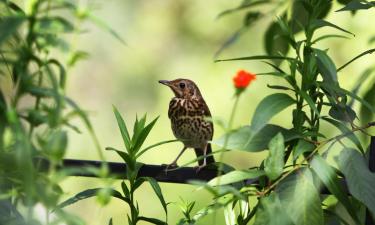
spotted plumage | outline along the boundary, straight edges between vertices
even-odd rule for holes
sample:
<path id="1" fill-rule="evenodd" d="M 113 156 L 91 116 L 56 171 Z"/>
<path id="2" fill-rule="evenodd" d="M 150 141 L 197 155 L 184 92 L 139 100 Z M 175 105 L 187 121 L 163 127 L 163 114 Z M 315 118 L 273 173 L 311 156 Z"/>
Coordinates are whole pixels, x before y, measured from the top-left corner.
<path id="1" fill-rule="evenodd" d="M 186 79 L 178 79 L 170 81 L 158 81 L 161 83 L 169 86 L 176 96 L 170 100 L 168 114 L 171 121 L 171 126 L 174 136 L 184 144 L 184 148 L 175 160 L 169 166 L 177 166 L 177 160 L 187 148 L 194 148 L 197 157 L 204 155 L 204 159 L 200 159 L 198 169 L 204 167 L 207 163 L 211 163 L 215 162 L 213 156 L 207 156 L 205 155 L 211 153 L 211 146 L 208 141 L 212 140 L 213 132 L 213 123 L 206 119 L 212 116 L 197 86 L 193 81 Z"/>

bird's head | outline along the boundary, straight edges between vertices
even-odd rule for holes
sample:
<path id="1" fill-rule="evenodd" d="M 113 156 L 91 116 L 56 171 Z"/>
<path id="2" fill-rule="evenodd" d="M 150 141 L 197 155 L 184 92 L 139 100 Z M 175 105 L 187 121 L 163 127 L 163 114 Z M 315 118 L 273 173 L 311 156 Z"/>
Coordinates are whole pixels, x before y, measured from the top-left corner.
<path id="1" fill-rule="evenodd" d="M 195 98 L 201 98 L 201 94 L 196 84 L 192 81 L 188 79 L 183 79 L 179 78 L 181 79 L 170 80 L 172 81 L 164 80 L 159 80 L 159 83 L 163 84 L 171 88 L 175 95 L 175 97 L 180 98 L 188 99 Z"/>

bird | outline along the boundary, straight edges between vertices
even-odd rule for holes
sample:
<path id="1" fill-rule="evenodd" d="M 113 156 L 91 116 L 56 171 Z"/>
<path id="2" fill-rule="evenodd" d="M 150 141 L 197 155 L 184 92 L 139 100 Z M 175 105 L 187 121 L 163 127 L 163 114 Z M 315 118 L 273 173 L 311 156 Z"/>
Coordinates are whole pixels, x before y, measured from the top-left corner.
<path id="1" fill-rule="evenodd" d="M 192 80 L 179 78 L 174 80 L 159 80 L 160 83 L 169 87 L 174 92 L 174 97 L 170 100 L 168 112 L 168 116 L 171 122 L 172 132 L 177 139 L 183 143 L 183 148 L 174 161 L 166 167 L 166 172 L 171 168 L 178 167 L 177 162 L 186 149 L 193 148 L 198 159 L 198 165 L 196 168 L 198 173 L 203 167 L 209 164 L 215 163 L 215 158 L 211 155 L 207 155 L 212 153 L 211 144 L 208 142 L 212 140 L 214 130 L 212 122 L 206 119 L 211 117 L 210 111 L 197 85 Z"/>

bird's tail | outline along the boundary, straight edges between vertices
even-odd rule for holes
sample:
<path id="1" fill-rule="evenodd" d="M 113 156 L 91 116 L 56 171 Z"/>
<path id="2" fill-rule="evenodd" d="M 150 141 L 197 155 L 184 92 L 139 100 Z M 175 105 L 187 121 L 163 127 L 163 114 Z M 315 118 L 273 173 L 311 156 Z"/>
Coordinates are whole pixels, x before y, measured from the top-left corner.
<path id="1" fill-rule="evenodd" d="M 207 165 L 210 164 L 216 163 L 215 162 L 215 160 L 213 156 L 214 155 L 209 155 L 209 154 L 213 153 L 212 152 L 211 144 L 209 143 L 207 144 L 206 155 L 208 155 L 210 156 L 208 156 L 206 157 L 206 161 Z M 194 150 L 196 154 L 197 157 L 199 157 L 203 156 L 204 150 L 200 148 L 195 148 Z M 198 162 L 199 165 L 203 165 L 204 161 L 203 157 L 202 159 L 199 159 Z"/>

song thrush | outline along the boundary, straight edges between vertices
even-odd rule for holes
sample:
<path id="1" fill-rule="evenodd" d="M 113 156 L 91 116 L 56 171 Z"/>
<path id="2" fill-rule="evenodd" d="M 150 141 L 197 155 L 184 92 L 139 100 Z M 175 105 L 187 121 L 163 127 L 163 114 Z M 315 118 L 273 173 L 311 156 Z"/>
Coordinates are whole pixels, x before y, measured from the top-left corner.
<path id="1" fill-rule="evenodd" d="M 211 114 L 197 86 L 193 81 L 186 79 L 177 79 L 172 81 L 162 80 L 158 82 L 171 88 L 174 93 L 175 97 L 172 98 L 169 105 L 168 115 L 171 121 L 171 125 L 174 136 L 184 144 L 182 151 L 178 155 L 176 159 L 167 167 L 166 171 L 171 167 L 177 167 L 177 162 L 180 157 L 187 148 L 194 148 L 197 157 L 204 156 L 203 159 L 199 159 L 198 162 L 199 166 L 197 167 L 198 171 L 208 164 L 215 162 L 213 155 L 206 156 L 212 152 L 211 145 L 208 141 L 212 140 L 213 134 L 213 122 L 207 121 L 207 117 L 211 117 Z"/>

